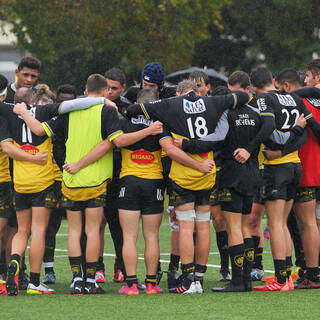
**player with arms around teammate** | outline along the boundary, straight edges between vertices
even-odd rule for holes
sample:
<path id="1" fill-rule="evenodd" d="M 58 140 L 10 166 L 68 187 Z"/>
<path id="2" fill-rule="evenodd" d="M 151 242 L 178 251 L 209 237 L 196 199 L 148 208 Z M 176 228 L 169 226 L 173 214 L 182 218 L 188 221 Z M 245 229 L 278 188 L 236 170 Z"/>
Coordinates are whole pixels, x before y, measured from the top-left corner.
<path id="1" fill-rule="evenodd" d="M 179 250 L 181 258 L 182 280 L 175 291 L 180 294 L 203 293 L 202 282 L 205 271 L 210 245 L 210 208 L 209 203 L 210 191 L 214 183 L 213 161 L 213 153 L 189 155 L 173 145 L 172 137 L 162 140 L 162 146 L 165 152 L 173 159 L 169 176 L 172 181 L 172 202 L 175 207 L 177 219 L 179 223 Z M 187 139 L 203 137 L 214 132 L 219 119 L 225 110 L 248 101 L 248 95 L 242 92 L 216 97 L 199 97 L 193 91 L 187 95 L 161 100 L 157 102 L 131 106 L 127 109 L 130 116 L 137 114 L 144 114 L 149 119 L 159 120 L 165 124 L 173 137 L 179 137 Z M 194 264 L 194 252 L 193 235 L 195 227 L 197 233 L 196 252 L 196 264 Z M 205 165 L 209 165 L 208 171 L 202 169 Z"/>
<path id="2" fill-rule="evenodd" d="M 256 291 L 286 291 L 294 289 L 290 278 L 290 272 L 287 274 L 287 265 L 289 261 L 287 257 L 291 256 L 291 240 L 287 226 L 287 219 L 292 206 L 296 190 L 301 178 L 301 165 L 297 150 L 277 159 L 265 161 L 264 174 L 266 186 L 266 208 L 267 212 L 271 246 L 274 262 L 276 280 L 269 282 L 264 286 L 253 287 Z M 301 114 L 304 114 L 307 124 L 313 126 L 315 121 L 312 117 L 312 115 L 305 107 L 301 99 L 297 95 L 287 93 L 283 91 L 276 91 L 273 85 L 271 72 L 264 68 L 258 68 L 251 73 L 251 80 L 255 91 L 266 92 L 259 95 L 257 103 L 261 111 L 270 106 L 275 113 L 276 129 L 285 132 L 289 131 L 295 124 Z"/>

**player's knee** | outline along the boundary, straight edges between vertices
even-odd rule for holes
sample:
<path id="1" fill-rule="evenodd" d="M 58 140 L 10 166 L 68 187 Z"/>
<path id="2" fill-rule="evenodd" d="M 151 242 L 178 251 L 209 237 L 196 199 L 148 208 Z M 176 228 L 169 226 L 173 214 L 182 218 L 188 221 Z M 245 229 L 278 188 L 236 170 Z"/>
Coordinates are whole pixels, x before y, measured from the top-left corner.
<path id="1" fill-rule="evenodd" d="M 176 217 L 178 221 L 195 221 L 196 217 L 196 213 L 195 210 L 183 210 L 185 211 L 176 210 Z"/>
<path id="2" fill-rule="evenodd" d="M 205 222 L 210 221 L 210 211 L 205 211 L 207 212 L 201 211 L 196 211 L 195 214 L 195 221 L 198 222 Z"/>

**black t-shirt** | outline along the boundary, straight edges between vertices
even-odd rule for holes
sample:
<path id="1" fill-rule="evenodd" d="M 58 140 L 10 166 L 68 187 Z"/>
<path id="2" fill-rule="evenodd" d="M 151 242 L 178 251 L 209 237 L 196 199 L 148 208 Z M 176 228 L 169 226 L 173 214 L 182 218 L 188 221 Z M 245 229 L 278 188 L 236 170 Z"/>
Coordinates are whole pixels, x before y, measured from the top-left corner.
<path id="1" fill-rule="evenodd" d="M 122 96 L 119 96 L 116 100 L 112 101 L 117 105 L 118 108 L 118 111 L 123 115 L 124 113 L 124 109 L 125 111 L 130 104 L 131 106 L 131 102 L 126 98 Z"/>
<path id="2" fill-rule="evenodd" d="M 149 119 L 158 120 L 165 124 L 168 130 L 173 133 L 189 139 L 205 137 L 207 134 L 213 133 L 220 118 L 224 111 L 237 105 L 247 102 L 248 96 L 244 92 L 240 99 L 236 94 L 232 94 L 208 97 L 204 97 L 196 96 L 193 92 L 187 95 L 171 98 L 129 107 L 128 110 L 128 115 L 143 114 Z"/>

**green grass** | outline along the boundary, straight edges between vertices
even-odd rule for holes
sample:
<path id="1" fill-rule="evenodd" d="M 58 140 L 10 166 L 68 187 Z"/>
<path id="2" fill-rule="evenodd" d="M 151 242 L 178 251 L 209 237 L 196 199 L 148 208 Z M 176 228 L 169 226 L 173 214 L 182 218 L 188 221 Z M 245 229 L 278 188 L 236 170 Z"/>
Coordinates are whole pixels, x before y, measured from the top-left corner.
<path id="1" fill-rule="evenodd" d="M 201 295 L 185 296 L 175 295 L 166 293 L 162 295 L 150 296 L 143 294 L 136 296 L 118 296 L 117 291 L 121 285 L 112 282 L 114 257 L 105 255 L 107 281 L 103 286 L 106 291 L 106 295 L 88 296 L 71 296 L 69 286 L 71 275 L 67 255 L 66 249 L 67 231 L 67 223 L 64 219 L 57 240 L 57 247 L 55 263 L 55 270 L 57 277 L 57 284 L 53 286 L 57 294 L 50 296 L 26 296 L 25 291 L 16 297 L 0 296 L 0 304 L 1 310 L 0 319 L 21 319 L 25 320 L 32 319 L 36 320 L 41 319 L 126 319 L 224 319 L 314 319 L 318 317 L 320 296 L 320 290 L 304 290 L 289 292 L 275 292 L 271 293 L 257 292 L 220 294 L 211 292 L 210 287 L 221 285 L 218 279 L 219 268 L 209 267 L 205 277 L 205 293 Z M 169 261 L 170 235 L 167 215 L 165 215 L 160 232 L 161 260 Z M 212 231 L 212 245 L 208 263 L 212 265 L 219 265 L 219 257 L 217 250 L 214 231 Z M 264 268 L 272 271 L 272 261 L 270 252 L 269 241 L 265 241 Z M 112 241 L 107 228 L 105 235 L 105 253 L 114 254 Z M 138 277 L 143 280 L 145 276 L 144 261 L 139 259 L 138 270 Z M 142 236 L 138 240 L 139 255 L 142 259 L 144 246 Z M 161 281 L 161 287 L 166 290 L 166 274 Z M 167 270 L 169 264 L 163 261 L 162 269 Z"/>

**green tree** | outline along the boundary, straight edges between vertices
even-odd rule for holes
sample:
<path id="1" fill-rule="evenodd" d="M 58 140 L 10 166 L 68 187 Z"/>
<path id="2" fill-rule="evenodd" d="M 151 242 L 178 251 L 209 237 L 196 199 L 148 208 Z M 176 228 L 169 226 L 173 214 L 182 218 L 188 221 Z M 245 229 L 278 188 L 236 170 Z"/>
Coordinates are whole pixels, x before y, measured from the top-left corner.
<path id="1" fill-rule="evenodd" d="M 225 7 L 222 13 L 222 29 L 215 26 L 210 27 L 210 40 L 199 41 L 196 46 L 194 61 L 209 61 L 208 66 L 216 68 L 223 66 L 228 73 L 236 69 L 242 69 L 249 72 L 254 65 L 264 63 L 275 72 L 287 67 L 292 67 L 298 69 L 303 69 L 307 62 L 311 60 L 314 52 L 320 52 L 320 23 L 318 18 L 320 13 L 320 6 L 316 0 L 234 0 L 231 6 Z M 213 54 L 206 59 L 202 54 L 209 51 Z M 261 53 L 266 58 L 261 59 Z"/>
<path id="2" fill-rule="evenodd" d="M 80 75 L 83 82 L 83 77 L 92 72 L 103 72 L 114 63 L 123 67 L 127 73 L 134 73 L 141 69 L 149 61 L 159 61 L 165 66 L 167 73 L 190 65 L 194 49 L 195 40 L 204 39 L 209 36 L 207 29 L 209 22 L 218 25 L 221 18 L 220 12 L 223 6 L 231 3 L 231 0 L 217 0 L 213 1 L 197 0 L 134 0 L 128 1 L 106 0 L 52 0 L 48 1 L 36 0 L 2 0 L 2 14 L 6 20 L 13 23 L 13 32 L 18 36 L 18 44 L 40 59 L 44 66 L 44 78 L 54 82 L 54 74 L 46 75 L 48 68 L 54 73 L 55 66 L 61 69 L 62 64 L 66 74 L 70 74 L 72 79 Z M 101 60 L 95 63 L 96 58 Z"/>

